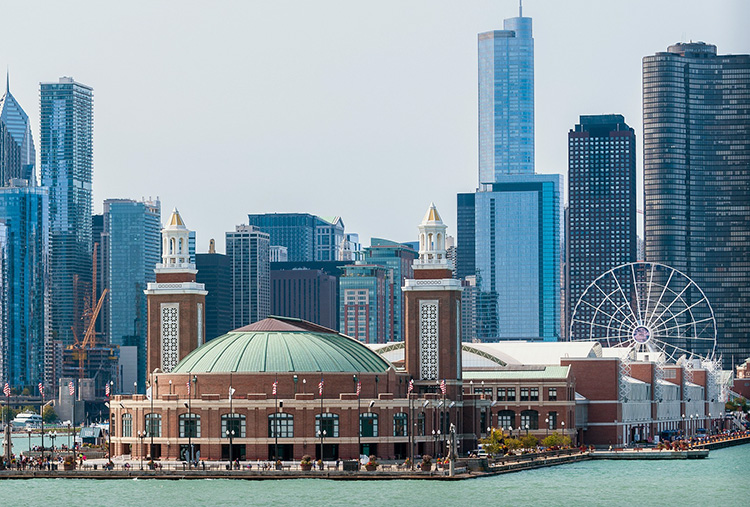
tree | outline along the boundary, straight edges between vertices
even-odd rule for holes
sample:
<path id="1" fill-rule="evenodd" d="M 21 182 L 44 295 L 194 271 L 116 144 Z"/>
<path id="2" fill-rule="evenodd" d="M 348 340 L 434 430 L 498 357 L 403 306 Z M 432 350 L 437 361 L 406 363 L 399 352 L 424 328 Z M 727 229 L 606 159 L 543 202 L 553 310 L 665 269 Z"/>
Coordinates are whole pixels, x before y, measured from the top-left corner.
<path id="1" fill-rule="evenodd" d="M 42 416 L 44 423 L 52 423 L 58 420 L 58 417 L 53 407 L 49 405 L 44 407 Z"/>
<path id="2" fill-rule="evenodd" d="M 559 447 L 570 446 L 572 442 L 570 437 L 566 436 L 563 437 L 560 433 L 556 432 L 548 436 L 542 440 L 542 445 L 546 447 Z"/>
<path id="3" fill-rule="evenodd" d="M 483 448 L 487 453 L 492 455 L 501 454 L 503 446 L 506 440 L 506 436 L 501 430 L 493 428 L 488 436 L 484 439 L 480 439 L 480 443 L 482 444 Z"/>
<path id="4" fill-rule="evenodd" d="M 31 392 L 29 388 L 28 387 L 24 387 L 22 392 L 22 396 L 30 396 L 31 394 Z"/>
<path id="5" fill-rule="evenodd" d="M 0 412 L 2 417 L 1 418 L 3 422 L 7 420 L 11 420 L 18 414 L 18 410 L 4 406 Z"/>
<path id="6" fill-rule="evenodd" d="M 537 445 L 539 441 L 537 437 L 533 435 L 529 434 L 530 435 L 526 435 L 521 438 L 521 444 L 523 448 L 530 449 L 535 448 Z"/>
<path id="7" fill-rule="evenodd" d="M 516 438 L 508 438 L 505 440 L 505 444 L 510 450 L 514 450 L 519 449 L 522 447 L 522 441 Z"/>

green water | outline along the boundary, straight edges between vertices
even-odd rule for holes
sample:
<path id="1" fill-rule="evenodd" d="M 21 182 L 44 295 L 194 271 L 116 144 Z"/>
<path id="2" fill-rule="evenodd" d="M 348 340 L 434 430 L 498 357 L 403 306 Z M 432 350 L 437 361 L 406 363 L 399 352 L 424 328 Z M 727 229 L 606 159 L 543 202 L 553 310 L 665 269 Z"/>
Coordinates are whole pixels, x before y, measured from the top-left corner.
<path id="1" fill-rule="evenodd" d="M 747 483 L 750 478 L 750 444 L 711 452 L 710 458 L 702 460 L 646 461 L 593 461 L 458 482 L 415 481 L 334 481 L 308 479 L 270 481 L 194 480 L 172 481 L 150 480 L 124 480 L 102 481 L 52 479 L 0 481 L 0 505 L 100 505 L 104 506 L 145 505 L 153 506 L 276 505 L 312 506 L 325 505 L 443 506 L 548 505 L 556 506 L 599 505 L 617 505 L 633 507 L 656 505 L 747 506 Z"/>

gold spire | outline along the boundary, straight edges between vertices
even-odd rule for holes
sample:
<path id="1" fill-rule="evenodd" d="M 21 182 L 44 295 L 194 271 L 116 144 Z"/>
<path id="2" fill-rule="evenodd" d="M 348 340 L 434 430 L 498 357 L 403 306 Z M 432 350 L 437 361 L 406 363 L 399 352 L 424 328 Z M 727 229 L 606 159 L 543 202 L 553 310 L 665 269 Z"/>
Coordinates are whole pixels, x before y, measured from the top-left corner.
<path id="1" fill-rule="evenodd" d="M 434 203 L 431 203 L 429 208 L 423 219 L 423 223 L 432 222 L 443 222 L 438 212 Z"/>
<path id="2" fill-rule="evenodd" d="M 170 219 L 168 223 L 168 226 L 180 226 L 184 227 L 185 225 L 181 217 L 177 208 L 174 208 L 171 215 Z"/>

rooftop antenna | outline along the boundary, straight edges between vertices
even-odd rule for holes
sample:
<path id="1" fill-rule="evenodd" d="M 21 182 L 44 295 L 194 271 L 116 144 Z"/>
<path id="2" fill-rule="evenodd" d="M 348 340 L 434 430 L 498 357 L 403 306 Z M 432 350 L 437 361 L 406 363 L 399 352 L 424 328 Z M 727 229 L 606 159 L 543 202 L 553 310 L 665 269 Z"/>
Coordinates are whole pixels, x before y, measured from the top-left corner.
<path id="1" fill-rule="evenodd" d="M 522 0 L 519 0 L 519 17 L 523 17 L 522 10 Z"/>
<path id="2" fill-rule="evenodd" d="M 6 67 L 6 94 L 9 94 L 9 69 L 10 68 Z"/>

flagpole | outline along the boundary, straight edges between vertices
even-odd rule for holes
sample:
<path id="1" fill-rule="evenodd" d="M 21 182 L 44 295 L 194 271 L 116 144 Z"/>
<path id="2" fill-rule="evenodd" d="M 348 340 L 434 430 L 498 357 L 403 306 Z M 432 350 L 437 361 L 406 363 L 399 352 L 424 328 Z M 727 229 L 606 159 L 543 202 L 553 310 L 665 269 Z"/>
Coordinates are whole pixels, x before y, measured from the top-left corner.
<path id="1" fill-rule="evenodd" d="M 234 419 L 233 412 L 233 390 L 232 385 L 233 381 L 232 377 L 232 373 L 230 372 L 229 400 L 230 402 L 230 416 L 229 420 L 232 421 L 232 428 L 233 426 Z M 229 439 L 229 451 L 230 471 L 233 467 L 233 429 L 228 429 L 227 431 Z"/>
<path id="2" fill-rule="evenodd" d="M 44 422 L 43 418 L 44 402 L 44 393 L 40 382 L 39 386 L 42 399 L 42 404 L 40 408 L 41 424 L 41 437 L 42 457 L 42 464 L 44 461 Z"/>
<path id="3" fill-rule="evenodd" d="M 358 438 L 357 457 L 358 471 L 361 464 L 361 458 L 360 460 L 361 452 L 361 395 L 359 386 L 361 381 L 358 374 L 357 379 L 358 384 L 357 387 L 358 415 L 358 417 L 356 425 L 358 434 Z"/>
<path id="4" fill-rule="evenodd" d="M 275 403 L 274 425 L 275 447 L 275 458 L 278 462 L 279 459 L 278 446 L 278 421 L 279 415 L 278 410 L 278 384 L 277 377 L 275 377 L 274 387 Z"/>

